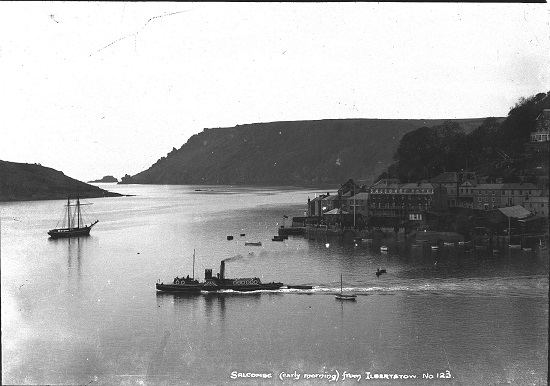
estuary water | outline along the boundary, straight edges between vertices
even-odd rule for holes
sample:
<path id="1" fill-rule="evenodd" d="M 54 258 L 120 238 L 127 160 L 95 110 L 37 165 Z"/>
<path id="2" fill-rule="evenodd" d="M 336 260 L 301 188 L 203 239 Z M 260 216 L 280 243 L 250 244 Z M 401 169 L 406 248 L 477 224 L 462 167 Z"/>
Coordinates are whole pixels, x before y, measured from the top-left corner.
<path id="1" fill-rule="evenodd" d="M 154 385 L 210 385 L 273 384 L 290 385 L 369 384 L 392 385 L 542 385 L 548 382 L 548 255 L 518 250 L 496 256 L 449 247 L 437 253 L 408 247 L 408 243 L 384 241 L 390 250 L 382 254 L 379 241 L 358 243 L 340 238 L 313 239 L 295 235 L 280 243 L 271 240 L 279 225 L 290 225 L 289 218 L 304 215 L 308 197 L 313 198 L 317 190 L 306 189 L 215 186 L 160 186 L 97 184 L 104 189 L 134 196 L 83 200 L 87 222 L 100 219 L 89 237 L 67 240 L 50 240 L 46 232 L 57 225 L 66 201 L 39 201 L 1 204 L 2 384 Z M 175 276 L 193 275 L 202 281 L 207 267 L 216 272 L 226 258 L 226 277 L 259 277 L 263 282 L 278 281 L 288 284 L 307 284 L 315 287 L 311 290 L 205 293 L 194 295 L 157 294 L 155 281 L 171 282 Z M 358 294 L 355 302 L 336 301 L 334 294 L 340 291 L 340 274 L 344 289 Z M 262 246 L 245 246 L 245 241 L 262 241 Z M 387 269 L 387 275 L 375 276 L 377 268 Z"/>

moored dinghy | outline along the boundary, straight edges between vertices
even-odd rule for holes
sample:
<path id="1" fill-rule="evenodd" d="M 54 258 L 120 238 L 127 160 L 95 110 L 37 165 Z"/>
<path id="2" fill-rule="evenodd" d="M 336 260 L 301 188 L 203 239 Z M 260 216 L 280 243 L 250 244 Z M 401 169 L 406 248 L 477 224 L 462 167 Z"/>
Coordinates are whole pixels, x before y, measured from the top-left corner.
<path id="1" fill-rule="evenodd" d="M 260 246 L 263 244 L 260 242 L 245 242 L 245 245 L 248 246 Z"/>

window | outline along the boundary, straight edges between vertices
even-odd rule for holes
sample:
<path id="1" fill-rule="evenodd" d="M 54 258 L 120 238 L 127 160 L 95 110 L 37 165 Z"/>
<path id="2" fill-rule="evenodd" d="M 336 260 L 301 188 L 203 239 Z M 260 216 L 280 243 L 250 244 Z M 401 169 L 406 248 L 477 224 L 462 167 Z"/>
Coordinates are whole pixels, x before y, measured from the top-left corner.
<path id="1" fill-rule="evenodd" d="M 478 202 L 481 202 L 482 200 L 482 198 L 480 197 L 478 197 Z"/>

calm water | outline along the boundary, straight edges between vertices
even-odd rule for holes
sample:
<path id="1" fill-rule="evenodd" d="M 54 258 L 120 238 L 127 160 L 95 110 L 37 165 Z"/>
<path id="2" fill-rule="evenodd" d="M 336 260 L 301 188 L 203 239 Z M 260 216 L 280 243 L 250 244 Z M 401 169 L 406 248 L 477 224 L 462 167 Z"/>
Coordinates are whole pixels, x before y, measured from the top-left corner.
<path id="1" fill-rule="evenodd" d="M 88 238 L 51 241 L 45 232 L 55 226 L 61 215 L 64 201 L 1 203 L 2 384 L 238 385 L 243 384 L 362 384 L 547 385 L 548 313 L 548 257 L 521 251 L 498 257 L 468 254 L 454 248 L 439 253 L 411 249 L 404 243 L 388 243 L 390 252 L 382 254 L 376 242 L 358 245 L 341 239 L 315 240 L 294 236 L 283 242 L 270 241 L 285 216 L 302 216 L 312 190 L 294 190 L 222 187 L 105 185 L 101 187 L 136 196 L 85 200 L 87 220 L 100 219 Z M 218 272 L 221 260 L 231 258 L 226 264 L 226 277 L 260 277 L 264 282 L 281 281 L 287 284 L 311 284 L 315 289 L 177 296 L 155 292 L 155 281 L 171 281 L 175 275 L 193 275 L 193 250 L 196 250 L 195 276 L 202 279 L 206 267 Z M 340 273 L 344 278 L 344 288 L 358 294 L 356 302 L 339 302 L 332 295 L 340 289 Z M 245 241 L 262 241 L 262 247 L 244 246 Z M 376 278 L 375 271 L 385 267 L 389 274 Z M 373 378 L 379 374 L 403 378 L 381 380 Z M 272 378 L 242 378 L 250 373 Z"/>

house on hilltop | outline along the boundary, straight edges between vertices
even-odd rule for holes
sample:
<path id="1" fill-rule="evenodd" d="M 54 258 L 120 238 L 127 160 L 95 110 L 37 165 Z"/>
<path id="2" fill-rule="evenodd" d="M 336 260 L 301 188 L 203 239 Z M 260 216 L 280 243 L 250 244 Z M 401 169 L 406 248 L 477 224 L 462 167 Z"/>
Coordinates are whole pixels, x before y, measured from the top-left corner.
<path id="1" fill-rule="evenodd" d="M 530 153 L 537 152 L 548 152 L 550 147 L 550 109 L 544 109 L 539 115 L 536 120 L 535 131 L 530 133 L 530 142 L 525 144 L 525 150 Z"/>

